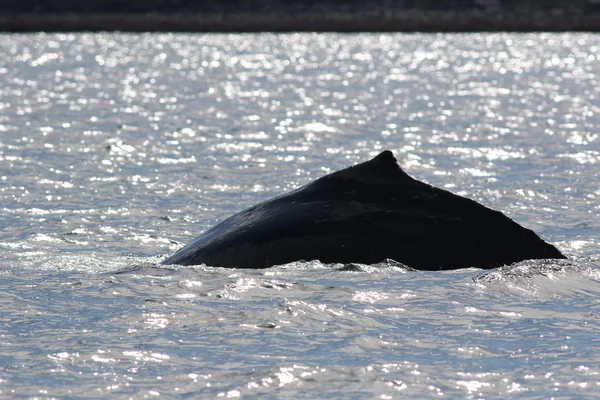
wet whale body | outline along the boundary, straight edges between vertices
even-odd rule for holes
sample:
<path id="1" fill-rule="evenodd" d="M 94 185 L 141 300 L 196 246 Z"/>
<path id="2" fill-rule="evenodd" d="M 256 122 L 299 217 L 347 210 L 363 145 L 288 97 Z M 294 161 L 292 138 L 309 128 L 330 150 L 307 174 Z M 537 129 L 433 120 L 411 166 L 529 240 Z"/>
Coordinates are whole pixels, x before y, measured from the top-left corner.
<path id="1" fill-rule="evenodd" d="M 555 247 L 547 243 L 532 231 L 521 226 L 500 212 L 486 207 L 472 200 L 416 180 L 402 170 L 392 152 L 384 151 L 371 160 L 324 176 L 300 188 L 251 207 L 232 216 L 208 230 L 166 259 L 162 264 L 197 265 L 204 264 L 217 267 L 264 268 L 301 260 L 318 260 L 324 263 L 358 263 L 371 264 L 391 259 L 418 270 L 446 270 L 471 267 L 489 269 L 529 259 L 565 259 Z"/>

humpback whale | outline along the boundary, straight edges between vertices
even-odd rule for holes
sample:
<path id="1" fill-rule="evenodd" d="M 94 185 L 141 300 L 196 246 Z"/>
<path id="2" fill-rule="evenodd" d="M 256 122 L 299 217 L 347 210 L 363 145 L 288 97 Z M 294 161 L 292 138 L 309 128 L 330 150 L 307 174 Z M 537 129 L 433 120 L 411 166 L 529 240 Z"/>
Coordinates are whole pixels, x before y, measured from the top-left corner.
<path id="1" fill-rule="evenodd" d="M 563 259 L 567 257 L 531 230 L 525 228 L 501 213 L 469 199 L 414 179 L 402 170 L 392 152 L 387 150 L 370 160 L 324 176 L 304 186 L 241 211 L 209 229 L 162 262 L 163 264 L 196 265 L 204 264 L 217 267 L 264 268 L 301 260 L 318 260 L 324 263 L 358 263 L 371 264 L 391 259 L 418 270 L 447 270 L 472 267 L 489 269 L 529 259 Z"/>

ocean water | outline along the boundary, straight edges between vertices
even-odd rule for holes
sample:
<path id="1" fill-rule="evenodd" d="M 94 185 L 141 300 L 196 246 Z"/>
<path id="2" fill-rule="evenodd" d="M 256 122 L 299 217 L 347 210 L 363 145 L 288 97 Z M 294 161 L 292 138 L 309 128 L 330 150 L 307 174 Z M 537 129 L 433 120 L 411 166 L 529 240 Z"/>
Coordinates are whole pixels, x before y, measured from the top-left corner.
<path id="1" fill-rule="evenodd" d="M 280 35 L 90 34 L 0 34 L 0 398 L 376 398 L 597 398 L 600 391 L 600 37 L 596 34 L 298 34 Z M 530 261 L 489 271 L 472 269 L 440 272 L 408 271 L 392 261 L 371 265 L 324 265 L 317 261 L 299 262 L 263 270 L 160 266 L 159 262 L 208 227 L 239 210 L 299 186 L 325 174 L 371 158 L 385 148 L 393 151 L 403 169 L 414 177 L 471 198 L 503 212 L 557 246 L 571 261 Z"/>

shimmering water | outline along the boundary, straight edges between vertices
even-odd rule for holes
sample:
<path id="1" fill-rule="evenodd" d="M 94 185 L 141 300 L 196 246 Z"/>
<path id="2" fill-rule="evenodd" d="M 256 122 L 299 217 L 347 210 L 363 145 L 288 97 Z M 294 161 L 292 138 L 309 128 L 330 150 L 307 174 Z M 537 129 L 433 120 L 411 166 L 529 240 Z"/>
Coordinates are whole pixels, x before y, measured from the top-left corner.
<path id="1" fill-rule="evenodd" d="M 600 390 L 600 239 L 600 67 L 598 34 L 346 35 L 208 35 L 41 34 L 0 36 L 0 297 L 0 390 L 2 397 L 75 398 L 111 396 L 121 398 L 175 397 L 348 398 L 440 397 L 461 398 L 594 398 Z M 559 247 L 573 263 L 523 263 L 477 278 L 484 271 L 410 272 L 390 263 L 371 266 L 298 263 L 257 271 L 231 270 L 207 267 L 163 268 L 156 263 L 212 224 L 230 214 L 337 169 L 368 159 L 383 149 L 391 149 L 409 174 L 497 208 Z"/>

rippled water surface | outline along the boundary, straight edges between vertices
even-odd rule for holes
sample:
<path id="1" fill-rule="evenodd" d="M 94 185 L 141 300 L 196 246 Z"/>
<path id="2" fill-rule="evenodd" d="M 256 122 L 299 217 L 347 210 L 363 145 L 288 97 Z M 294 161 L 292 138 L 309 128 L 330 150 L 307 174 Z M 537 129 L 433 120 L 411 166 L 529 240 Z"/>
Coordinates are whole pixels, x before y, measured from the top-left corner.
<path id="1" fill-rule="evenodd" d="M 592 34 L 352 35 L 126 35 L 122 34 L 16 35 L 0 35 L 0 279 L 0 393 L 2 397 L 75 398 L 111 396 L 121 398 L 178 397 L 354 398 L 437 397 L 464 398 L 595 398 L 600 391 L 600 177 L 600 36 Z M 206 267 L 164 268 L 158 262 L 208 227 L 232 213 L 338 169 L 367 160 L 385 148 L 394 151 L 402 167 L 417 178 L 480 201 L 531 228 L 570 257 L 571 262 L 527 262 L 491 271 L 414 272 L 390 262 L 374 265 L 324 265 L 314 260 L 254 271 Z"/>

